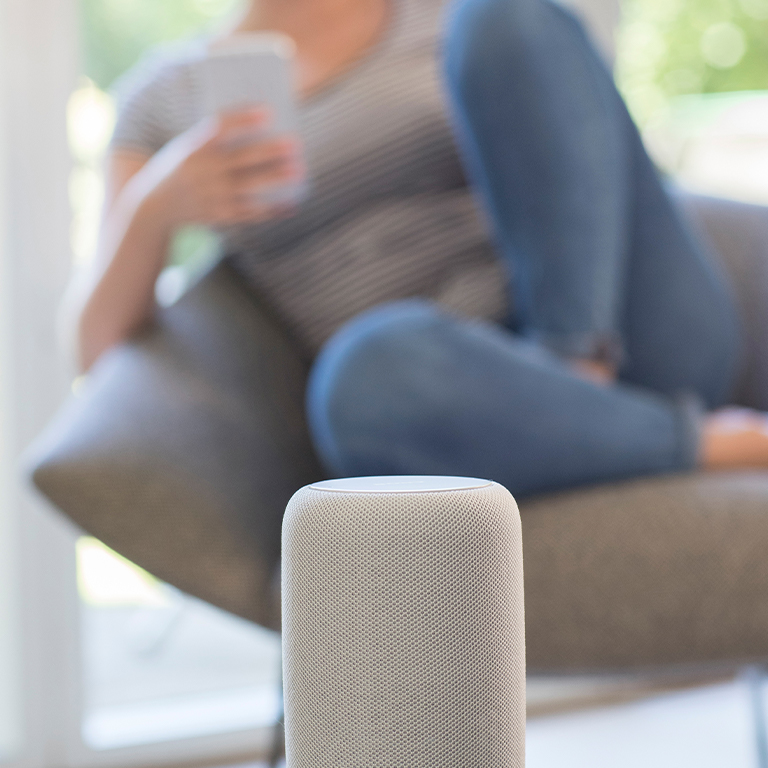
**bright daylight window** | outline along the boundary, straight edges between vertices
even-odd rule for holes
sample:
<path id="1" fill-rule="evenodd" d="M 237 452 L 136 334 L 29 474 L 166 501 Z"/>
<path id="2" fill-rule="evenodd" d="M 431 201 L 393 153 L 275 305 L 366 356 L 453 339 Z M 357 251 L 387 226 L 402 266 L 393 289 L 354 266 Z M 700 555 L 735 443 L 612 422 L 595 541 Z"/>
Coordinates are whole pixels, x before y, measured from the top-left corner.
<path id="1" fill-rule="evenodd" d="M 83 740 L 92 749 L 109 749 L 245 730 L 272 724 L 278 708 L 279 637 L 189 597 L 160 582 L 92 538 L 84 537 L 77 544 L 78 586 L 81 599 L 84 694 Z M 93 258 L 103 193 L 102 163 L 114 122 L 115 109 L 109 86 L 152 45 L 200 33 L 234 6 L 230 0 L 80 0 L 84 74 L 80 86 L 70 98 L 68 112 L 70 146 L 75 162 L 69 190 L 73 209 L 72 246 L 76 268 Z M 174 248 L 173 263 L 159 284 L 163 300 L 171 300 L 188 272 L 197 268 L 210 252 L 211 238 L 202 231 L 182 232 Z"/>
<path id="2" fill-rule="evenodd" d="M 617 80 L 656 162 L 687 186 L 701 192 L 768 204 L 768 0 L 623 0 L 623 24 L 617 39 Z"/>
<path id="3" fill-rule="evenodd" d="M 10 457 L 11 369 L 10 362 L 12 354 L 10 311 L 10 261 L 5 250 L 7 244 L 6 219 L 8 189 L 5 180 L 5 170 L 0 156 L 0 764 L 12 760 L 21 748 L 19 649 L 20 645 L 17 621 L 17 593 L 16 564 L 14 554 L 17 549 L 13 513 L 14 508 L 12 466 Z M 4 134 L 5 125 L 0 123 L 0 147 L 7 140 Z M 3 22 L 4 8 L 0 8 L 0 26 Z"/>
<path id="4" fill-rule="evenodd" d="M 275 721 L 278 705 L 279 643 L 275 635 L 195 600 L 162 583 L 91 538 L 83 537 L 77 543 L 78 585 L 82 603 L 83 650 L 86 703 L 83 726 L 83 740 L 93 749 L 106 749 L 264 727 Z"/>

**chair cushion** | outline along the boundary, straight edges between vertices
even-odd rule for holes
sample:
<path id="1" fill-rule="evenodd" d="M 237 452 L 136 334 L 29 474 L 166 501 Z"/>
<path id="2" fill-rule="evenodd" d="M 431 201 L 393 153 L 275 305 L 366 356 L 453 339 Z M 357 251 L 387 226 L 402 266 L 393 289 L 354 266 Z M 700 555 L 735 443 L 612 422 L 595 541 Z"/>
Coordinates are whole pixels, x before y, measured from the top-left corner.
<path id="1" fill-rule="evenodd" d="M 226 264 L 220 264 L 172 306 L 162 311 L 155 326 L 144 336 L 108 352 L 92 370 L 79 397 L 73 397 L 33 449 L 29 459 L 35 485 L 80 526 L 147 570 L 181 589 L 262 624 L 278 627 L 279 619 L 273 580 L 279 556 L 282 513 L 290 496 L 299 487 L 324 476 L 309 441 L 302 408 L 307 365 L 288 336 L 244 288 Z"/>
<path id="2" fill-rule="evenodd" d="M 765 659 L 768 654 L 768 472 L 728 472 L 659 477 L 573 491 L 523 501 L 520 505 L 523 526 L 528 669 L 580 671 Z"/>
<path id="3" fill-rule="evenodd" d="M 711 246 L 716 260 L 730 281 L 737 306 L 741 316 L 745 345 L 745 356 L 734 402 L 762 410 L 768 411 L 768 300 L 768 207 L 697 195 L 677 190 L 675 195 L 688 219 Z"/>

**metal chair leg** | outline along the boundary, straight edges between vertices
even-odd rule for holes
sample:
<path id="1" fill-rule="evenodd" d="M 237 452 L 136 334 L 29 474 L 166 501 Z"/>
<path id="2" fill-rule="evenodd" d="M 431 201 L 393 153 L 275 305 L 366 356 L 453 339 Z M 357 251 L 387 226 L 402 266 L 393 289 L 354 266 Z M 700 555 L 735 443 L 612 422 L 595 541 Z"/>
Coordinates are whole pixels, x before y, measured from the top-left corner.
<path id="1" fill-rule="evenodd" d="M 280 762 L 285 755 L 284 713 L 284 704 L 282 674 L 282 660 L 280 660 L 279 695 L 279 703 L 277 717 L 272 729 L 272 735 L 270 751 L 268 759 L 268 768 L 277 768 Z"/>

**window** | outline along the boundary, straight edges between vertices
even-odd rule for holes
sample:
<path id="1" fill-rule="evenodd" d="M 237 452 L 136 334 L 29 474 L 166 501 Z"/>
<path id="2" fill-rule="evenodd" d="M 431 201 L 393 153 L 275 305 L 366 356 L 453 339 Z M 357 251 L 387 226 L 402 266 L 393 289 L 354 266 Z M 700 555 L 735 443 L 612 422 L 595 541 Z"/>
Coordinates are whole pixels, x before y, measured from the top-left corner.
<path id="1" fill-rule="evenodd" d="M 768 0 L 698 0 L 686 2 L 659 0 L 623 0 L 623 21 L 617 37 L 617 80 L 633 114 L 643 131 L 646 144 L 657 163 L 684 185 L 700 192 L 768 204 L 768 12 Z"/>
<path id="2" fill-rule="evenodd" d="M 20 747 L 20 705 L 18 697 L 18 626 L 16 610 L 16 565 L 13 557 L 16 540 L 13 520 L 10 430 L 10 405 L 12 381 L 9 372 L 11 349 L 9 298 L 10 273 L 8 255 L 8 234 L 5 220 L 6 202 L 4 156 L 0 155 L 0 764 L 14 758 Z M 6 133 L 5 122 L 0 119 L 0 147 L 4 146 Z M 0 4 L 0 31 L 3 27 L 3 8 Z M 0 73 L 5 62 L 0 57 Z M 0 79 L 0 89 L 5 85 Z"/>
<path id="3" fill-rule="evenodd" d="M 81 605 L 84 689 L 83 740 L 91 749 L 104 750 L 269 727 L 277 719 L 279 706 L 280 649 L 278 636 L 198 601 L 158 581 L 90 537 L 82 537 L 77 544 L 78 582 Z"/>
<path id="4" fill-rule="evenodd" d="M 197 602 L 154 580 L 89 538 L 77 540 L 71 525 L 26 490 L 17 466 L 20 453 L 41 430 L 67 394 L 73 380 L 57 351 L 55 328 L 57 307 L 72 266 L 71 244 L 82 245 L 88 222 L 72 221 L 70 204 L 90 199 L 92 227 L 100 193 L 99 156 L 109 130 L 109 98 L 90 81 L 77 81 L 77 0 L 0 0 L 0 761 L 14 768 L 40 768 L 47 765 L 106 767 L 251 758 L 265 749 L 269 735 L 261 726 L 274 720 L 279 670 L 278 638 Z M 94 8 L 128 11 L 141 4 L 122 1 L 91 3 Z M 163 13 L 202 3 L 142 3 Z M 68 148 L 65 113 L 81 133 L 71 134 Z M 85 108 L 88 117 L 78 125 L 75 117 Z M 145 26 L 155 34 L 158 27 L 153 21 Z"/>
<path id="5" fill-rule="evenodd" d="M 69 219 L 65 194 L 69 165 L 63 129 L 63 106 L 74 81 L 73 28 L 70 5 L 52 0 L 0 0 L 0 750 L 9 765 L 29 767 L 63 762 L 63 729 L 69 726 L 69 711 L 62 703 L 73 699 L 73 689 L 66 689 L 69 632 L 60 621 L 66 608 L 66 538 L 60 521 L 39 506 L 25 489 L 17 467 L 20 453 L 56 409 L 66 385 L 53 335 L 55 308 L 68 271 L 66 236 Z"/>
<path id="6" fill-rule="evenodd" d="M 19 695 L 19 656 L 18 617 L 16 607 L 17 583 L 16 561 L 14 555 L 16 539 L 11 499 L 11 480 L 6 451 L 0 436 L 0 764 L 15 758 L 21 747 L 21 709 Z M 0 373 L 0 403 L 7 391 Z M 7 430 L 0 415 L 0 435 L 7 435 Z M 0 343 L 0 361 L 7 359 Z M 6 411 L 0 405 L 0 414 Z"/>
<path id="7" fill-rule="evenodd" d="M 83 537 L 77 543 L 78 592 L 80 596 L 83 690 L 82 739 L 91 750 L 115 750 L 214 735 L 251 731 L 271 725 L 277 717 L 280 669 L 279 636 L 217 610 L 162 583 L 91 538 Z M 84 74 L 68 102 L 68 136 L 74 164 L 69 190 L 73 210 L 72 247 L 75 268 L 87 264 L 94 251 L 103 194 L 102 162 L 115 118 L 115 107 L 109 87 L 152 46 L 197 34 L 232 10 L 233 0 L 177 0 L 160 4 L 153 0 L 79 0 Z M 169 303 L 178 296 L 190 274 L 207 261 L 213 237 L 203 230 L 186 230 L 177 237 L 170 264 L 158 283 L 158 299 Z"/>

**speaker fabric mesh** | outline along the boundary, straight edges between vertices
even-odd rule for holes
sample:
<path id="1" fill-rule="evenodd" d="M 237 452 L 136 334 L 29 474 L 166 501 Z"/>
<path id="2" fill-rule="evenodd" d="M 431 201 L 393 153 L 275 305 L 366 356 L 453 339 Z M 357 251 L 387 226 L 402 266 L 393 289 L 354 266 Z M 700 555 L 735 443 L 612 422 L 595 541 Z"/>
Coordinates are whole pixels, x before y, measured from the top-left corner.
<path id="1" fill-rule="evenodd" d="M 406 493 L 344 493 L 305 487 L 295 494 L 288 505 L 283 527 L 283 643 L 287 766 L 293 768 L 524 768 L 525 670 L 522 551 L 519 513 L 513 497 L 500 485 L 491 483 L 471 490 Z"/>

